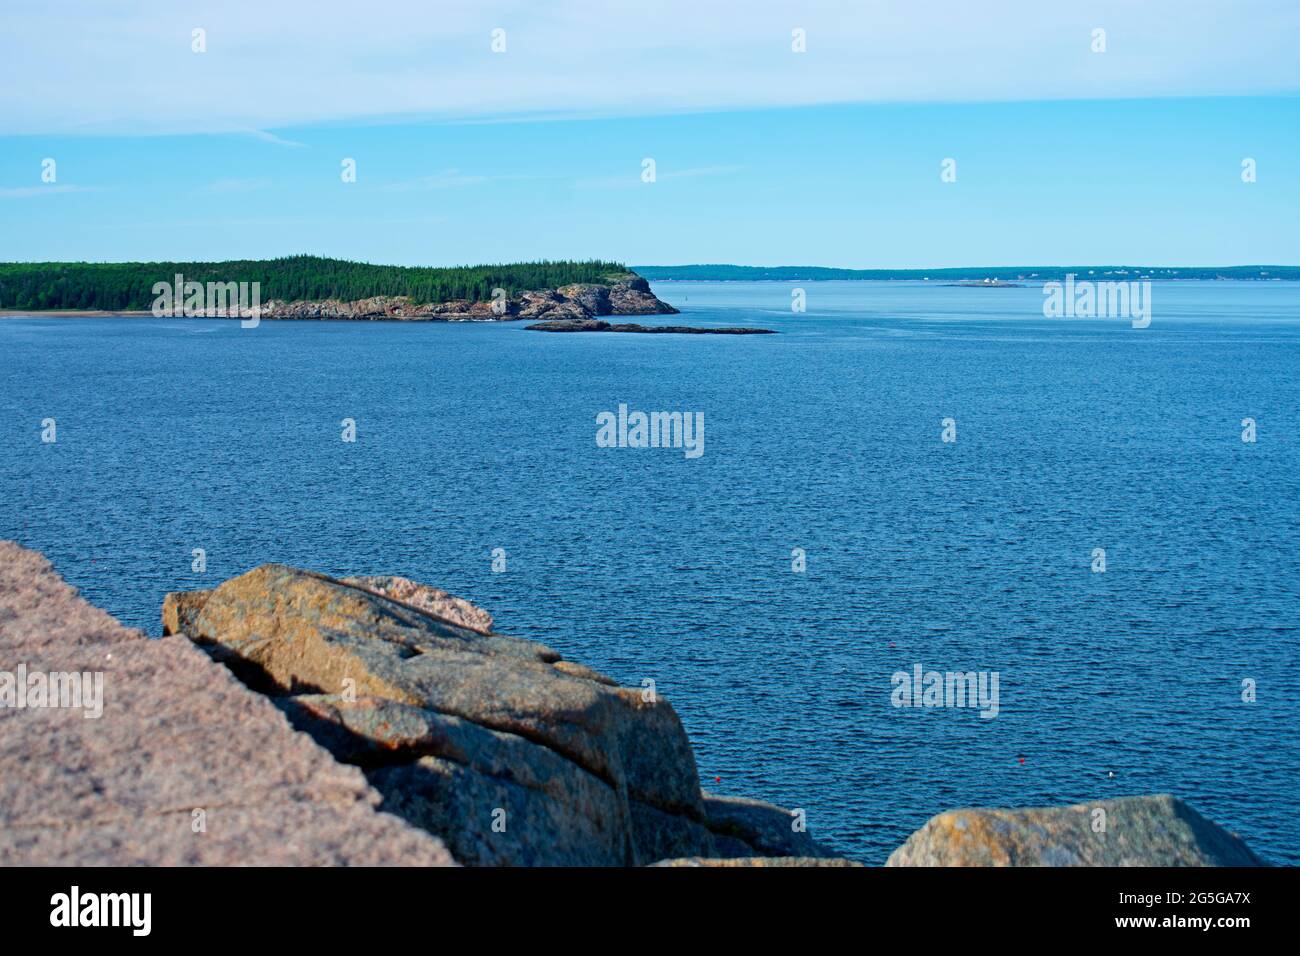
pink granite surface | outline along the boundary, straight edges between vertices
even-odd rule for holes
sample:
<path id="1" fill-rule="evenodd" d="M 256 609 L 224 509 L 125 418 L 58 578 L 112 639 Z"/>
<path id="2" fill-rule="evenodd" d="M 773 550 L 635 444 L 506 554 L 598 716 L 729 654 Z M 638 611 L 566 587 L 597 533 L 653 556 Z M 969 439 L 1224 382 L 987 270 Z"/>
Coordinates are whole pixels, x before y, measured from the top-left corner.
<path id="1" fill-rule="evenodd" d="M 103 715 L 89 720 L 81 709 L 0 707 L 0 865 L 455 865 L 443 843 L 435 837 L 375 808 L 380 799 L 357 768 L 341 764 L 305 735 L 294 731 L 269 700 L 250 691 L 183 636 L 151 640 L 83 600 L 41 554 L 0 540 L 0 672 L 103 672 Z M 204 829 L 195 827 L 201 810 Z"/>

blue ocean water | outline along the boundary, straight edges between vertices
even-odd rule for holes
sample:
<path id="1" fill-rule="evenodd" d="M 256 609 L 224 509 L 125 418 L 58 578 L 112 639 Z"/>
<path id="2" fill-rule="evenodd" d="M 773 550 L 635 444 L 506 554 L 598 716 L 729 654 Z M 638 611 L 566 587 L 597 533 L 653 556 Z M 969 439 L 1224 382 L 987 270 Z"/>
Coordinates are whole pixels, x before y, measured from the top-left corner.
<path id="1" fill-rule="evenodd" d="M 395 572 L 444 587 L 488 607 L 503 631 L 544 642 L 633 686 L 650 677 L 683 717 L 707 788 L 806 809 L 811 832 L 845 854 L 876 864 L 935 812 L 959 806 L 1055 804 L 1150 792 L 1175 792 L 1277 863 L 1300 864 L 1300 432 L 1300 288 L 1290 283 L 1164 283 L 1153 287 L 1153 321 L 1044 319 L 1041 289 L 961 289 L 931 283 L 807 282 L 807 313 L 791 313 L 791 283 L 656 283 L 684 315 L 645 321 L 773 327 L 777 336 L 543 335 L 509 324 L 271 323 L 249 331 L 224 320 L 0 318 L 0 535 L 44 551 L 67 578 L 121 620 L 156 634 L 163 592 L 205 586 L 275 560 L 336 574 Z M 597 448 L 595 415 L 619 408 L 704 412 L 705 454 L 689 460 L 680 449 Z M 998 672 L 1000 712 L 892 706 L 892 674 L 925 669 Z M 207 574 L 191 572 L 192 548 L 207 550 Z M 57 419 L 57 443 L 40 442 L 44 418 Z M 357 442 L 340 441 L 343 418 L 356 420 Z M 955 419 L 957 442 L 941 442 L 942 419 Z M 1243 418 L 1257 421 L 1257 442 L 1242 442 Z M 1092 572 L 1094 548 L 1105 549 L 1106 572 Z M 806 552 L 806 572 L 792 571 L 794 548 Z M 506 551 L 505 573 L 491 570 L 496 548 Z M 1243 681 L 1254 681 L 1256 701 L 1242 701 Z"/>

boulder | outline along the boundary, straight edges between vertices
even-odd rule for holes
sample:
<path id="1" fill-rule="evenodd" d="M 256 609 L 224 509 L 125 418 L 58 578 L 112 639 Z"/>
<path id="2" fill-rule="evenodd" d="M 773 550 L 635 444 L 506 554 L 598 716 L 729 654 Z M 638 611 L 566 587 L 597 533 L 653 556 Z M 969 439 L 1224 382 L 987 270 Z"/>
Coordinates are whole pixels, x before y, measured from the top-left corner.
<path id="1" fill-rule="evenodd" d="M 645 702 L 639 692 L 567 674 L 553 666 L 561 656 L 543 645 L 503 635 L 475 632 L 359 587 L 316 574 L 277 565 L 265 565 L 214 588 L 186 633 L 255 686 L 280 694 L 315 693 L 355 693 L 425 707 L 523 737 L 556 751 L 627 795 L 674 812 L 703 815 L 693 754 L 677 715 L 666 701 Z"/>
<path id="2" fill-rule="evenodd" d="M 768 804 L 702 795 L 690 744 L 675 711 L 662 697 L 652 700 L 541 644 L 492 632 L 490 615 L 468 602 L 405 578 L 379 577 L 336 579 L 279 565 L 264 565 L 206 592 L 168 595 L 163 612 L 167 633 L 183 632 L 253 687 L 271 696 L 293 725 L 344 762 L 360 767 L 384 799 L 383 808 L 441 837 L 459 862 L 471 865 L 640 865 L 667 857 L 776 855 L 813 856 L 821 851 L 806 835 L 793 833 L 790 813 Z"/>
<path id="3" fill-rule="evenodd" d="M 1238 836 L 1205 819 L 1184 802 L 1167 794 L 1114 799 L 1063 807 L 1020 809 L 967 809 L 945 812 L 932 818 L 889 857 L 886 866 L 1267 866 Z"/>
<path id="4" fill-rule="evenodd" d="M 731 836 L 754 848 L 755 855 L 771 857 L 830 857 L 830 851 L 817 844 L 805 830 L 795 830 L 796 819 L 793 812 L 766 802 L 748 798 L 719 796 L 705 792 L 704 797 L 706 818 L 710 829 L 718 836 Z"/>
<path id="5" fill-rule="evenodd" d="M 171 592 L 165 596 L 162 609 L 163 636 L 179 635 L 188 632 L 193 626 L 193 621 L 198 615 L 211 592 L 210 589 L 184 592 Z"/>
<path id="6" fill-rule="evenodd" d="M 491 633 L 494 619 L 488 612 L 465 600 L 440 589 L 421 584 L 403 577 L 387 575 L 373 575 L 347 578 L 342 579 L 344 583 L 357 585 L 378 594 L 407 604 L 434 616 L 439 617 L 461 626 L 484 633 Z"/>
<path id="7" fill-rule="evenodd" d="M 302 695 L 278 701 L 294 726 L 309 733 L 340 760 L 365 767 L 371 784 L 384 796 L 385 809 L 435 833 L 442 833 L 455 859 L 469 865 L 622 865 L 631 853 L 626 803 L 611 786 L 554 752 L 515 735 L 494 731 L 457 717 L 380 698 L 347 699 L 338 695 Z"/>
<path id="8" fill-rule="evenodd" d="M 632 799 L 629 803 L 630 824 L 637 853 L 637 862 L 647 864 L 660 859 L 682 856 L 753 856 L 756 850 L 739 840 L 715 835 L 706 822 L 678 814 L 669 813 Z"/>
<path id="9" fill-rule="evenodd" d="M 498 775 L 438 757 L 424 757 L 413 763 L 383 768 L 368 773 L 371 784 L 385 796 L 384 810 L 442 837 L 457 860 L 466 865 L 559 866 L 622 866 L 639 859 L 629 841 L 625 807 L 614 790 L 570 764 L 544 788 L 517 780 L 511 765 Z"/>

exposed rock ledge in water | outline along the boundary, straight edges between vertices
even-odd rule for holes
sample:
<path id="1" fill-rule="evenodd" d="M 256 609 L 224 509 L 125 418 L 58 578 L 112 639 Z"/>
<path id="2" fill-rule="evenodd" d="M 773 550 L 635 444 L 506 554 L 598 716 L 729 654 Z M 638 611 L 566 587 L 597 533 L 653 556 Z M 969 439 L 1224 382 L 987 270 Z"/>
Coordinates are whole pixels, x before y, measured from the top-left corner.
<path id="1" fill-rule="evenodd" d="M 728 859 L 724 858 L 705 858 L 695 857 L 660 861 L 652 865 L 656 867 L 673 867 L 677 868 L 698 867 L 731 868 L 797 868 L 820 867 L 840 867 L 861 868 L 863 864 L 846 859 L 836 858 L 801 857 L 761 857 Z"/>
<path id="2" fill-rule="evenodd" d="M 407 296 L 380 296 L 354 301 L 329 300 L 288 302 L 273 299 L 263 306 L 261 317 L 268 319 L 327 320 L 502 321 L 525 319 L 582 319 L 595 316 L 677 314 L 678 310 L 654 295 L 645 279 L 631 275 L 611 284 L 571 284 L 553 290 L 525 291 L 507 299 L 504 308 L 494 312 L 492 301 L 455 300 L 443 303 L 415 303 Z"/>
<path id="3" fill-rule="evenodd" d="M 644 333 L 707 334 L 736 335 L 763 334 L 777 334 L 772 330 L 748 327 L 701 327 L 672 325 L 668 326 L 647 326 L 634 323 L 614 324 L 594 319 L 564 319 L 551 320 L 526 326 L 526 330 L 549 332 L 589 332 Z"/>

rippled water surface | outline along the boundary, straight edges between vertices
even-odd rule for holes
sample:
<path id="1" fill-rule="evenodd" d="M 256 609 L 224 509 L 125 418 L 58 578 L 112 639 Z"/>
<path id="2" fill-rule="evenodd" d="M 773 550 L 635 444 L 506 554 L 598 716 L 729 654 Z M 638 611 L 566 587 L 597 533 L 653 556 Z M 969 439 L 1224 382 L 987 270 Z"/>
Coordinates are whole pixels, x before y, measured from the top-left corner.
<path id="1" fill-rule="evenodd" d="M 929 283 L 806 283 L 808 312 L 791 314 L 791 285 L 776 283 L 658 283 L 655 290 L 684 313 L 654 321 L 769 326 L 778 336 L 545 335 L 517 324 L 265 323 L 253 331 L 222 320 L 0 318 L 0 535 L 44 551 L 64 575 L 122 620 L 156 634 L 163 592 L 209 585 L 269 560 L 338 573 L 398 572 L 463 594 L 495 612 L 500 630 L 545 642 L 632 685 L 651 677 L 684 719 L 707 788 L 806 808 L 811 831 L 843 853 L 877 864 L 932 813 L 962 805 L 1045 805 L 1167 790 L 1181 796 L 1275 862 L 1300 863 L 1300 505 L 1300 292 L 1293 283 L 1157 283 L 1152 325 L 1042 318 L 1040 289 L 956 289 Z M 704 412 L 706 452 L 597 448 L 595 416 L 618 408 Z M 928 669 L 999 672 L 1000 714 L 987 720 L 972 709 L 902 709 L 891 706 L 892 673 Z M 207 549 L 208 573 L 191 573 L 191 549 Z M 40 443 L 44 418 L 57 419 L 58 442 Z M 941 419 L 956 419 L 957 443 L 940 441 Z M 340 441 L 341 419 L 356 419 L 357 442 Z M 1259 423 L 1256 444 L 1240 440 L 1246 417 Z M 492 573 L 492 549 L 506 549 L 507 571 Z M 806 573 L 791 571 L 792 548 L 807 552 Z M 1093 548 L 1106 549 L 1106 573 L 1092 573 Z M 1244 679 L 1255 681 L 1257 701 L 1242 702 Z"/>

